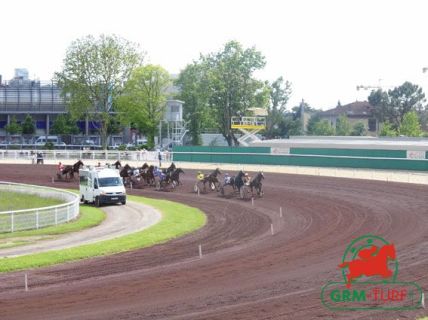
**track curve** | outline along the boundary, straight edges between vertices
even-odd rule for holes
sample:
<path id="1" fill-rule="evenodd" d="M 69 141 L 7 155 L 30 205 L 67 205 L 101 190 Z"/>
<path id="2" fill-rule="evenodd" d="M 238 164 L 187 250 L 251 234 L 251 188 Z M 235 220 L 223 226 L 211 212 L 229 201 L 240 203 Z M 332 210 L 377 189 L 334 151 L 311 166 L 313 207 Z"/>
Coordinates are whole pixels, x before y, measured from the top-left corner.
<path id="1" fill-rule="evenodd" d="M 0 249 L 0 258 L 13 257 L 36 253 L 44 252 L 52 250 L 59 250 L 116 238 L 143 230 L 159 222 L 161 218 L 161 213 L 149 206 L 139 203 L 128 201 L 127 206 L 117 205 L 102 207 L 101 208 L 106 214 L 106 219 L 100 225 L 77 232 L 69 233 L 57 236 L 52 239 L 37 241 L 31 244 L 22 246 L 4 249 Z"/>
<path id="2" fill-rule="evenodd" d="M 380 235 L 396 245 L 400 268 L 398 278 L 403 281 L 416 281 L 426 292 L 428 288 L 428 203 L 426 186 L 358 180 L 265 173 L 265 198 L 254 200 L 254 206 L 239 199 L 222 199 L 214 193 L 198 196 L 191 192 L 194 180 L 194 171 L 185 170 L 184 185 L 172 193 L 157 192 L 151 189 L 134 190 L 133 193 L 156 198 L 166 198 L 200 208 L 207 214 L 208 222 L 204 229 L 162 245 L 107 257 L 101 257 L 44 269 L 30 271 L 30 292 L 23 292 L 22 272 L 0 275 L 0 306 L 2 319 L 300 319 L 326 318 L 356 319 L 412 317 L 423 314 L 423 311 L 381 312 L 332 312 L 323 307 L 320 300 L 321 287 L 327 282 L 342 280 L 337 265 L 348 243 L 362 234 L 371 233 Z M 29 182 L 29 172 L 35 167 L 22 165 L 3 165 L 0 170 L 3 179 L 20 182 Z M 35 173 L 31 171 L 31 183 L 50 185 L 50 176 L 55 166 L 43 166 Z M 198 259 L 198 244 L 203 248 L 203 259 Z M 283 219 L 279 215 L 279 206 L 283 206 Z M 66 183 L 54 186 L 73 187 Z M 275 234 L 270 235 L 272 222 Z"/>

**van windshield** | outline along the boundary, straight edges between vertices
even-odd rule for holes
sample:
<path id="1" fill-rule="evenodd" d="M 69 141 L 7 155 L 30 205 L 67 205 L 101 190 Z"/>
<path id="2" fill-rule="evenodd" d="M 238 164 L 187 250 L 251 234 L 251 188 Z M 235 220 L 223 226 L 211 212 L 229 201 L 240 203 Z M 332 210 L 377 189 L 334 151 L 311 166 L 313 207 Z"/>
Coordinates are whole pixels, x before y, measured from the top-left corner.
<path id="1" fill-rule="evenodd" d="M 120 186 L 122 185 L 122 181 L 121 178 L 117 177 L 108 177 L 104 178 L 99 178 L 99 187 L 107 187 L 116 186 Z"/>

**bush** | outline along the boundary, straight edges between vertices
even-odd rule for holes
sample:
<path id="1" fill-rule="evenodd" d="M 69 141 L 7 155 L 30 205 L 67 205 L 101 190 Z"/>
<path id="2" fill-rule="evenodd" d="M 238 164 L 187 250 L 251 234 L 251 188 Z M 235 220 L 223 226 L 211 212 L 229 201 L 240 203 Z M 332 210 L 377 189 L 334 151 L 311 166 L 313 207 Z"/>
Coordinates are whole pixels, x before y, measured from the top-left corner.
<path id="1" fill-rule="evenodd" d="M 44 146 L 44 149 L 48 150 L 52 150 L 54 149 L 54 145 L 53 142 L 46 142 Z"/>

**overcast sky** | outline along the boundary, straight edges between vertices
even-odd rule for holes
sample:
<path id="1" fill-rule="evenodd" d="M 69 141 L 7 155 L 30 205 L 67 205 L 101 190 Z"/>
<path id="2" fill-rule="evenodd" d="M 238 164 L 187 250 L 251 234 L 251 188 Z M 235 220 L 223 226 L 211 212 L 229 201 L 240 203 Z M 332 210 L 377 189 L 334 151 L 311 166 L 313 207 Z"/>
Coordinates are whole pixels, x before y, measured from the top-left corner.
<path id="1" fill-rule="evenodd" d="M 325 109 L 335 107 L 339 99 L 343 104 L 366 99 L 370 91 L 356 90 L 357 85 L 380 85 L 387 89 L 408 80 L 421 85 L 428 94 L 428 73 L 422 73 L 422 68 L 428 65 L 428 1 L 422 0 L 254 0 L 115 0 L 80 0 L 66 1 L 44 0 L 8 1 L 1 2 L 0 11 L 1 30 L 0 37 L 0 72 L 5 80 L 13 78 L 14 68 L 28 68 L 31 78 L 50 80 L 54 72 L 60 70 L 66 49 L 73 40 L 89 34 L 97 35 L 114 33 L 138 44 L 147 54 L 148 62 L 161 65 L 172 73 L 177 73 L 202 53 L 217 51 L 229 40 L 239 40 L 245 47 L 254 46 L 265 55 L 267 64 L 264 70 L 256 76 L 271 81 L 281 76 L 293 83 L 293 94 L 289 106 L 294 106 L 304 99 L 313 107 Z"/>

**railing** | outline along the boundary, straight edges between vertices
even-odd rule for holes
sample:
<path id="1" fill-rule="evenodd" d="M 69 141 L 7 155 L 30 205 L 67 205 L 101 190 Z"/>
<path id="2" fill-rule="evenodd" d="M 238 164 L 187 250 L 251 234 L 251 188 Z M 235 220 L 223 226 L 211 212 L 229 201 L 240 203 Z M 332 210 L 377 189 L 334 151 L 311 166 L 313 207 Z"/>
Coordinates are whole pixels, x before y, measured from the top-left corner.
<path id="1" fill-rule="evenodd" d="M 56 160 L 60 161 L 65 160 L 97 160 L 101 162 L 107 162 L 111 163 L 117 160 L 122 161 L 132 161 L 151 162 L 158 161 L 158 157 L 159 153 L 156 151 L 126 151 L 108 150 L 106 151 L 102 150 L 42 150 L 43 160 Z M 0 160 L 27 160 L 30 162 L 36 162 L 36 152 L 29 150 L 0 150 Z M 172 158 L 172 153 L 166 152 L 161 152 L 162 160 L 165 161 L 170 161 Z"/>
<path id="2" fill-rule="evenodd" d="M 0 232 L 10 232 L 33 229 L 37 229 L 52 225 L 56 225 L 70 221 L 78 217 L 79 213 L 79 206 L 80 200 L 78 195 L 68 191 L 45 187 L 5 182 L 0 182 L 0 191 L 9 191 L 18 193 L 22 193 L 63 200 L 65 203 L 58 205 L 40 208 L 20 210 L 0 211 Z M 0 201 L 6 201 L 2 199 Z"/>

